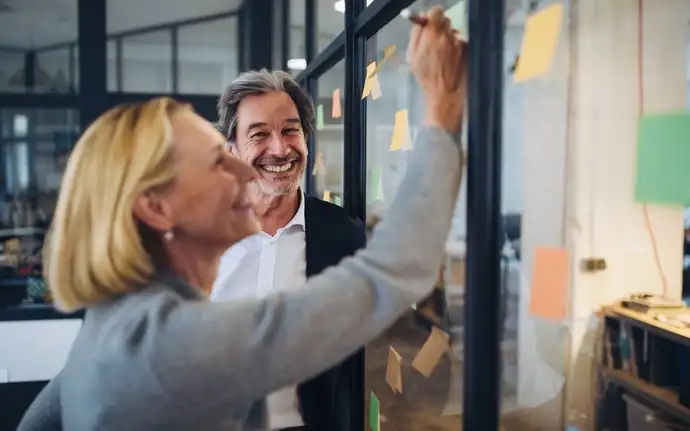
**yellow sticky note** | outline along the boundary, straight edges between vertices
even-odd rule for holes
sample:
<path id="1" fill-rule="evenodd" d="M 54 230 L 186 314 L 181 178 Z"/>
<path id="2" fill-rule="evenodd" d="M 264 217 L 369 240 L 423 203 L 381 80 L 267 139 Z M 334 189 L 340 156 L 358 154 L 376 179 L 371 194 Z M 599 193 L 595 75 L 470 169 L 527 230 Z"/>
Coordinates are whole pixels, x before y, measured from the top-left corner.
<path id="1" fill-rule="evenodd" d="M 515 82 L 521 82 L 547 74 L 551 67 L 557 44 L 563 16 L 563 6 L 560 2 L 549 6 L 531 15 L 527 21 L 523 38 L 521 50 L 514 75 Z"/>
<path id="2" fill-rule="evenodd" d="M 404 109 L 396 112 L 395 117 L 394 128 L 389 149 L 389 151 L 407 151 L 411 149 L 411 136 L 409 128 L 408 115 L 408 109 Z"/>
<path id="3" fill-rule="evenodd" d="M 333 93 L 332 100 L 332 118 L 340 118 L 342 114 L 341 108 L 340 89 L 336 88 Z"/>
<path id="4" fill-rule="evenodd" d="M 327 190 L 325 191 L 324 191 L 322 199 L 324 201 L 330 202 L 331 200 L 331 192 Z"/>
<path id="5" fill-rule="evenodd" d="M 534 255 L 529 312 L 534 315 L 553 321 L 560 321 L 565 317 L 566 295 L 568 291 L 569 277 L 569 264 L 567 251 L 562 248 L 539 247 L 535 249 Z"/>
<path id="6" fill-rule="evenodd" d="M 318 151 L 315 161 L 312 173 L 313 176 L 326 174 L 326 171 L 325 164 L 323 158 L 323 153 Z"/>
<path id="7" fill-rule="evenodd" d="M 388 59 L 394 55 L 396 51 L 396 46 L 392 44 L 384 49 L 384 57 L 372 71 L 367 68 L 367 77 L 372 76 L 377 76 L 381 69 Z M 375 96 L 374 94 L 374 98 L 378 98 Z"/>
<path id="8" fill-rule="evenodd" d="M 378 75 L 374 73 L 376 70 L 376 62 L 371 62 L 367 67 L 366 73 L 366 77 L 361 99 L 363 100 L 371 94 L 371 95 L 374 100 L 379 98 L 381 95 L 381 91 L 380 84 L 378 79 Z"/>
<path id="9" fill-rule="evenodd" d="M 402 382 L 401 361 L 401 355 L 391 346 L 389 346 L 389 352 L 385 379 L 387 384 L 390 386 L 394 393 L 398 393 L 402 394 L 403 390 Z"/>
<path id="10" fill-rule="evenodd" d="M 445 353 L 449 350 L 450 346 L 449 342 L 450 336 L 438 328 L 434 326 L 430 335 L 425 343 L 416 356 L 412 363 L 413 367 L 423 375 L 428 378 L 433 372 Z"/>
<path id="11" fill-rule="evenodd" d="M 395 54 L 396 50 L 396 46 L 393 44 L 391 44 L 384 49 L 384 60 L 387 59 Z"/>

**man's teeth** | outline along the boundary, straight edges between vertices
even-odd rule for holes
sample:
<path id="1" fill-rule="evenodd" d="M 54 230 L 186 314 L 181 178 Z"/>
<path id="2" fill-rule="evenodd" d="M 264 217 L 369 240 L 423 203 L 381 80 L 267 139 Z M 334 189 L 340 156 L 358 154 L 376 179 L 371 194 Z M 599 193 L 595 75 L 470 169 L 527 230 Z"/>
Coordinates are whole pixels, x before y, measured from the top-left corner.
<path id="1" fill-rule="evenodd" d="M 292 168 L 292 162 L 290 162 L 283 165 L 263 165 L 262 168 L 263 169 L 267 171 L 276 173 L 285 172 Z"/>

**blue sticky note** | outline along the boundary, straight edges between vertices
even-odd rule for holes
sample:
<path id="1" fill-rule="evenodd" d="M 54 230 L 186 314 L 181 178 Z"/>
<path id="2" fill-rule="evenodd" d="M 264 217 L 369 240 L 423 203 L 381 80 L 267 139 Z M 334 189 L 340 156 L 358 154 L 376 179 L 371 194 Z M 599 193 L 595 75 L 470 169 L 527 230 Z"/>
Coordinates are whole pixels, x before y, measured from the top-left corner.
<path id="1" fill-rule="evenodd" d="M 635 183 L 635 200 L 639 202 L 658 204 L 667 204 L 683 206 L 690 206 L 690 113 L 681 113 L 649 115 L 640 118 L 638 132 L 636 174 Z"/>

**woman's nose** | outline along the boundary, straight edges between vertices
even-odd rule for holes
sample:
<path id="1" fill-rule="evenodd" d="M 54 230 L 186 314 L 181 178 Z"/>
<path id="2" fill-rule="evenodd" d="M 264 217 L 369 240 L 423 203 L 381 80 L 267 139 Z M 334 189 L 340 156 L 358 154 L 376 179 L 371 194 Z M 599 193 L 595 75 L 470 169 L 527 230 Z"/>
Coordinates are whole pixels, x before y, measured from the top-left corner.
<path id="1" fill-rule="evenodd" d="M 256 170 L 252 167 L 235 157 L 228 157 L 227 169 L 235 175 L 240 183 L 243 184 L 253 181 L 257 178 L 258 174 Z"/>

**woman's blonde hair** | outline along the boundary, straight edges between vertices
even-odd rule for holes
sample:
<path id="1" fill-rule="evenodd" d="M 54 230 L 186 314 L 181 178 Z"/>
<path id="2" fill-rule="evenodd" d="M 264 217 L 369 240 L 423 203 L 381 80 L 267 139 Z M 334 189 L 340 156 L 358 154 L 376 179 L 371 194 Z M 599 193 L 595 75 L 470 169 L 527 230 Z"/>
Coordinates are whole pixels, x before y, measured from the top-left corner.
<path id="1" fill-rule="evenodd" d="M 73 311 L 131 291 L 150 279 L 154 272 L 154 264 L 148 245 L 142 237 L 141 227 L 133 214 L 133 205 L 137 197 L 149 190 L 171 184 L 174 179 L 171 117 L 176 113 L 190 107 L 168 98 L 158 98 L 147 102 L 116 107 L 103 114 L 86 130 L 77 143 L 68 161 L 62 182 L 53 220 L 44 248 L 44 275 L 57 308 L 63 311 Z"/>

